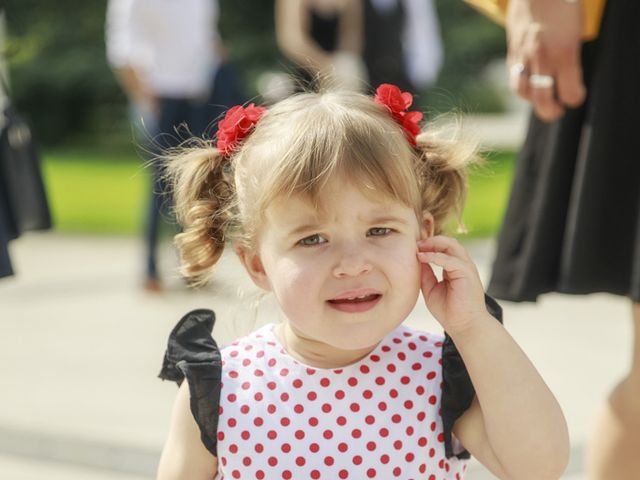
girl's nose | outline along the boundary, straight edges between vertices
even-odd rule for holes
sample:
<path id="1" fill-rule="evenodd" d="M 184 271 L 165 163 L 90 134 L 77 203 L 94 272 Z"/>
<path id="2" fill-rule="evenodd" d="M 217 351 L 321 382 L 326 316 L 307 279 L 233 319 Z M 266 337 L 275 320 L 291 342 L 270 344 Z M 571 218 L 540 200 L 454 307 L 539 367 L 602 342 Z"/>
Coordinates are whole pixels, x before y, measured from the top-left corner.
<path id="1" fill-rule="evenodd" d="M 333 270 L 333 275 L 339 278 L 344 277 L 353 277 L 365 274 L 372 270 L 372 264 L 367 259 L 361 249 L 355 248 L 351 248 L 347 251 L 342 252 Z"/>

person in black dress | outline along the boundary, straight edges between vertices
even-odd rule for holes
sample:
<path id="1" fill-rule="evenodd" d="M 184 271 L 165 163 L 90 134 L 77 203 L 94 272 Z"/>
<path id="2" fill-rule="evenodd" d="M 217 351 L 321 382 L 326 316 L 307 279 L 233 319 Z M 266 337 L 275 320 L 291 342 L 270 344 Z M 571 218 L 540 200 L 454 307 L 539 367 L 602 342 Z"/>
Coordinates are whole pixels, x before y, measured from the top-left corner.
<path id="1" fill-rule="evenodd" d="M 640 59 L 640 3 L 621 0 L 607 0 L 598 38 L 581 44 L 581 2 L 560 1 L 550 8 L 548 0 L 512 0 L 507 15 L 508 60 L 513 88 L 532 103 L 534 111 L 524 145 L 519 155 L 510 199 L 502 228 L 488 293 L 497 298 L 512 301 L 533 301 L 546 292 L 577 294 L 605 292 L 629 298 L 633 317 L 633 356 L 629 373 L 613 390 L 593 433 L 588 454 L 588 469 L 593 479 L 636 479 L 640 470 L 640 284 L 640 160 L 640 136 L 637 131 L 637 116 L 639 111 Z M 529 34 L 541 26 L 536 36 Z"/>

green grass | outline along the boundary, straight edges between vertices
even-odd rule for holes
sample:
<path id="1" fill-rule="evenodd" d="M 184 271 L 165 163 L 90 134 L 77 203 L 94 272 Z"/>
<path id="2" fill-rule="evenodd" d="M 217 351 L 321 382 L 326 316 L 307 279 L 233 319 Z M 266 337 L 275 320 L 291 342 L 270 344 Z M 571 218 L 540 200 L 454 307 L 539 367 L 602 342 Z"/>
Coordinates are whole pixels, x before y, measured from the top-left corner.
<path id="1" fill-rule="evenodd" d="M 63 232 L 107 234 L 135 234 L 141 231 L 148 195 L 150 173 L 135 152 L 119 149 L 112 153 L 69 149 L 44 152 L 43 170 L 56 230 Z M 490 155 L 486 165 L 475 171 L 471 177 L 467 204 L 464 214 L 464 222 L 468 232 L 467 237 L 481 237 L 495 234 L 500 225 L 510 185 L 514 153 L 502 152 Z"/>

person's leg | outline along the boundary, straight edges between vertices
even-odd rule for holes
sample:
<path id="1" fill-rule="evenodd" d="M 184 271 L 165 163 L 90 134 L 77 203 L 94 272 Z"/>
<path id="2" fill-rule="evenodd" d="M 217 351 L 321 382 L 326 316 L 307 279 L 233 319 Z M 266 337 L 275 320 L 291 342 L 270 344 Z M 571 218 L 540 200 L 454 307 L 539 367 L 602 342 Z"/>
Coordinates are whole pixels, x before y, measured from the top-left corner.
<path id="1" fill-rule="evenodd" d="M 633 326 L 633 339 L 632 362 L 628 375 L 613 389 L 604 406 L 596 423 L 587 453 L 587 463 L 588 479 L 593 480 L 637 480 L 640 476 L 640 304 L 632 304 Z"/>

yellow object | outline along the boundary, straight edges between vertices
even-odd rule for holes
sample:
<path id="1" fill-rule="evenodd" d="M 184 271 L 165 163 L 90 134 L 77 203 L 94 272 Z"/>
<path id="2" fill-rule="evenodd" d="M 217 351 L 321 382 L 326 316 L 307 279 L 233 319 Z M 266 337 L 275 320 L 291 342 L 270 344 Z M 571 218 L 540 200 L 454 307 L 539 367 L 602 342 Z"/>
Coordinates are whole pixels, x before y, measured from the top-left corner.
<path id="1" fill-rule="evenodd" d="M 598 35 L 603 12 L 606 0 L 577 0 L 582 3 L 583 13 L 583 32 L 582 36 L 583 40 L 587 41 L 595 39 Z M 506 13 L 508 0 L 466 0 L 464 1 L 497 23 L 501 25 L 505 24 Z M 628 0 L 632 2 L 638 0 Z"/>

